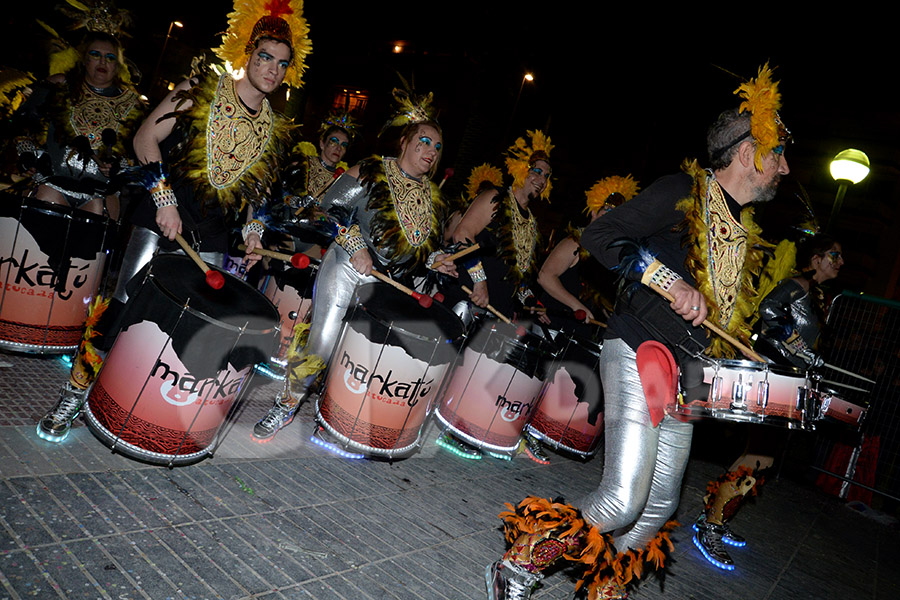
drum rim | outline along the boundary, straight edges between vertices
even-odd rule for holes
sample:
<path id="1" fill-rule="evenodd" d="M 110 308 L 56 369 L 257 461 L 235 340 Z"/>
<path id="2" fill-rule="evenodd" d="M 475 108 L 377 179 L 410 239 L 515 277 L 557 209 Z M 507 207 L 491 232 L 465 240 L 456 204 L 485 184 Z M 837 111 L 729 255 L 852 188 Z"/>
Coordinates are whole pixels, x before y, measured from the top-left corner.
<path id="1" fill-rule="evenodd" d="M 526 350 L 537 352 L 554 357 L 561 351 L 560 347 L 543 337 L 530 331 L 526 331 L 525 339 L 531 338 L 537 342 L 535 345 L 530 345 L 521 341 L 520 336 L 510 336 L 500 330 L 500 326 L 512 326 L 502 322 L 497 319 L 485 317 L 481 322 L 483 327 L 490 326 L 492 332 L 488 335 L 495 333 L 501 336 L 507 341 Z M 481 328 L 473 328 L 472 332 L 465 335 L 465 339 L 473 338 L 484 330 Z"/>
<path id="2" fill-rule="evenodd" d="M 206 322 L 217 326 L 228 331 L 236 332 L 253 335 L 268 335 L 280 327 L 280 316 L 273 304 L 272 308 L 276 318 L 273 325 L 265 329 L 254 329 L 241 327 L 224 322 L 210 316 L 182 301 L 161 282 L 152 272 L 155 265 L 151 264 L 148 270 L 142 285 L 148 280 L 152 281 L 159 291 L 177 307 Z M 252 286 L 217 268 L 215 269 L 227 277 L 230 277 L 246 285 L 252 290 Z M 190 257 L 179 255 L 165 255 L 169 257 L 179 257 L 191 262 Z M 266 299 L 271 306 L 271 301 Z"/>
<path id="3" fill-rule="evenodd" d="M 767 371 L 779 375 L 791 377 L 792 376 L 806 379 L 806 371 L 797 367 L 780 365 L 772 363 L 758 362 L 741 359 L 707 359 L 712 361 L 706 365 L 716 371 L 718 365 L 744 370 L 760 372 Z"/>
<path id="4" fill-rule="evenodd" d="M 452 343 L 465 338 L 465 327 L 461 319 L 448 307 L 440 303 L 432 304 L 432 306 L 423 310 L 431 310 L 436 306 L 441 307 L 437 310 L 444 310 L 452 319 L 454 323 L 459 325 L 459 335 L 454 338 L 449 338 L 442 335 L 438 339 L 410 331 L 406 328 L 395 325 L 393 321 L 387 320 L 380 317 L 376 314 L 361 301 L 359 290 L 369 286 L 377 287 L 379 283 L 366 283 L 357 287 L 355 295 L 356 297 L 356 302 L 352 312 L 354 312 L 358 309 L 362 309 L 369 318 L 383 326 L 388 328 L 391 332 L 397 331 L 403 334 L 419 341 L 435 343 L 441 343 L 441 340 Z M 347 326 L 352 326 L 352 322 L 348 320 Z"/>
<path id="5" fill-rule="evenodd" d="M 96 214 L 83 210 L 77 209 L 67 205 L 57 204 L 40 199 L 33 196 L 28 196 L 11 193 L 4 191 L 3 195 L 20 199 L 20 206 L 27 206 L 34 210 L 55 216 L 59 216 L 89 223 L 108 224 L 115 221 L 104 215 Z"/>

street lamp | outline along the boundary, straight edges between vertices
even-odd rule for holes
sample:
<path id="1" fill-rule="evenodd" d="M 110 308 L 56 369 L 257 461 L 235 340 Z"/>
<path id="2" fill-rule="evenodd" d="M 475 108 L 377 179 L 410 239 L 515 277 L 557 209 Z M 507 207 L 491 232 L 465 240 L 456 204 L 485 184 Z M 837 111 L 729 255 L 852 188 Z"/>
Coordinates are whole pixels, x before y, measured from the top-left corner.
<path id="1" fill-rule="evenodd" d="M 830 164 L 830 171 L 834 179 L 838 182 L 839 186 L 833 206 L 826 231 L 830 233 L 840 211 L 845 194 L 849 184 L 856 184 L 863 180 L 868 174 L 870 170 L 870 160 L 864 152 L 854 149 L 847 149 L 838 153 Z"/>
<path id="2" fill-rule="evenodd" d="M 503 140 L 504 144 L 506 142 L 510 127 L 514 119 L 525 82 L 534 82 L 534 75 L 530 72 L 526 72 L 523 76 L 517 95 L 507 126 L 507 130 L 504 135 Z"/>
<path id="3" fill-rule="evenodd" d="M 173 27 L 183 28 L 184 24 L 179 21 L 175 20 L 170 22 L 161 52 L 154 71 L 153 77 L 151 80 L 151 89 L 155 87 L 161 65 L 167 46 L 169 39 L 170 39 Z"/>

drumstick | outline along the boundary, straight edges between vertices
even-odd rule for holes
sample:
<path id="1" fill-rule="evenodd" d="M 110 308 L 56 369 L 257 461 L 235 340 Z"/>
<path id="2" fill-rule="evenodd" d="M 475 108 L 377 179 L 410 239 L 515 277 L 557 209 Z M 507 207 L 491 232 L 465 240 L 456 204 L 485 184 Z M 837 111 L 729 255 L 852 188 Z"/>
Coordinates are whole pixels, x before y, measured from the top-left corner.
<path id="1" fill-rule="evenodd" d="M 575 319 L 579 321 L 584 321 L 587 317 L 586 311 L 579 309 L 574 312 Z M 599 326 L 605 328 L 607 327 L 607 324 L 593 319 L 587 319 L 588 323 Z"/>
<path id="2" fill-rule="evenodd" d="M 702 324 L 709 329 L 721 337 L 729 342 L 743 353 L 747 357 L 757 362 L 767 362 L 765 359 L 748 347 L 715 324 L 706 319 Z M 670 302 L 674 302 L 674 297 L 665 290 L 661 288 L 657 285 L 651 282 L 649 286 L 664 298 Z"/>
<path id="3" fill-rule="evenodd" d="M 507 317 L 494 308 L 492 305 L 488 304 L 486 308 L 499 319 L 505 323 L 511 325 L 512 321 Z M 460 288 L 471 297 L 473 291 L 464 285 Z"/>
<path id="4" fill-rule="evenodd" d="M 538 313 L 563 315 L 566 312 L 547 309 L 546 307 L 530 306 L 526 308 L 532 312 Z M 580 309 L 573 312 L 575 320 L 584 322 L 587 315 L 586 311 Z M 607 324 L 590 318 L 587 323 L 606 328 Z"/>
<path id="5" fill-rule="evenodd" d="M 480 249 L 480 245 L 477 243 L 453 254 L 443 256 L 440 260 L 436 260 L 430 269 L 435 270 L 443 264 L 455 261 L 457 259 Z"/>
<path id="6" fill-rule="evenodd" d="M 375 277 L 383 282 L 388 284 L 397 289 L 416 299 L 423 308 L 431 308 L 434 299 L 431 296 L 417 292 L 392 279 L 379 271 L 373 269 L 371 274 Z"/>
<path id="7" fill-rule="evenodd" d="M 867 382 L 872 384 L 876 384 L 876 381 L 862 376 L 855 373 L 851 371 L 843 369 L 831 364 L 827 363 L 823 363 L 823 366 L 830 369 Z"/>
<path id="8" fill-rule="evenodd" d="M 220 289 L 224 286 L 225 280 L 223 275 L 219 272 L 210 268 L 179 233 L 175 233 L 175 239 L 185 253 L 198 265 L 205 275 L 206 283 L 213 289 Z"/>
<path id="9" fill-rule="evenodd" d="M 261 256 L 265 256 L 288 262 L 295 268 L 300 269 L 305 269 L 310 265 L 311 259 L 306 254 L 298 253 L 291 255 L 262 248 L 254 248 L 252 252 Z M 245 244 L 240 244 L 237 248 L 245 252 L 247 248 Z"/>

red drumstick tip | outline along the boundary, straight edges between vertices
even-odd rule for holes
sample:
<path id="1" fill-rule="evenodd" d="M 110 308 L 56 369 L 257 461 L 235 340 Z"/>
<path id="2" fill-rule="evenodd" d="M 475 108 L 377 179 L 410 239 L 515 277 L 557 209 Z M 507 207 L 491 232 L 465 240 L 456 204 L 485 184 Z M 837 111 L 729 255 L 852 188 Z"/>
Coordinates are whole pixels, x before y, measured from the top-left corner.
<path id="1" fill-rule="evenodd" d="M 436 301 L 440 303 L 444 303 L 445 296 L 440 292 L 438 292 L 433 295 L 433 299 Z"/>
<path id="2" fill-rule="evenodd" d="M 424 308 L 430 308 L 433 302 L 433 298 L 430 296 L 416 292 L 412 292 L 412 297 L 416 299 L 420 305 Z"/>
<path id="3" fill-rule="evenodd" d="M 586 311 L 582 309 L 577 309 L 579 310 L 574 311 L 574 315 L 575 319 L 579 321 L 583 321 L 586 319 L 587 315 Z"/>
<path id="4" fill-rule="evenodd" d="M 217 290 L 222 288 L 225 283 L 225 277 L 219 272 L 211 269 L 206 272 L 206 283 L 212 288 Z"/>
<path id="5" fill-rule="evenodd" d="M 299 269 L 305 269 L 309 266 L 310 262 L 310 258 L 305 254 L 301 253 L 297 253 L 292 256 L 290 262 L 293 267 Z"/>
<path id="6" fill-rule="evenodd" d="M 523 326 L 518 326 L 516 330 L 516 335 L 519 337 L 525 336 L 527 333 L 527 329 Z"/>
<path id="7" fill-rule="evenodd" d="M 345 171 L 346 170 L 342 167 L 337 167 L 339 168 L 336 168 L 334 173 L 333 178 L 336 179 L 342 175 Z"/>

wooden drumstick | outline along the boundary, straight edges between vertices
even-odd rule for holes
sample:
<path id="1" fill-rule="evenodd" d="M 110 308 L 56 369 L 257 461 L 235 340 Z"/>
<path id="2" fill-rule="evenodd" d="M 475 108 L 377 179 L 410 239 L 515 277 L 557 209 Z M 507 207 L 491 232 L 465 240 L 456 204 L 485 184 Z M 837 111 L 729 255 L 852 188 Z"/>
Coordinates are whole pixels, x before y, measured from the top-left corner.
<path id="1" fill-rule="evenodd" d="M 549 311 L 546 307 L 530 306 L 526 309 L 534 313 L 553 314 L 555 313 L 562 314 L 566 311 Z M 575 320 L 583 322 L 586 318 L 587 314 L 584 310 L 579 309 L 579 310 L 573 312 Z M 593 319 L 588 319 L 588 323 L 602 327 L 607 327 L 607 324 Z"/>
<path id="2" fill-rule="evenodd" d="M 392 279 L 383 273 L 374 269 L 371 272 L 372 275 L 381 281 L 388 284 L 402 292 L 416 299 L 423 308 L 430 308 L 433 303 L 433 299 L 431 296 L 417 292 Z"/>
<path id="3" fill-rule="evenodd" d="M 492 305 L 488 304 L 486 307 L 488 311 L 489 311 L 502 321 L 507 324 L 512 324 L 512 321 L 507 317 L 495 309 Z M 463 285 L 461 289 L 470 296 L 474 293 L 467 286 Z"/>
<path id="4" fill-rule="evenodd" d="M 206 282 L 212 289 L 220 289 L 224 286 L 225 280 L 223 275 L 219 272 L 210 268 L 190 245 L 184 239 L 180 234 L 176 233 L 175 239 L 185 253 L 198 265 L 205 275 Z"/>
<path id="5" fill-rule="evenodd" d="M 435 270 L 443 264 L 452 262 L 481 248 L 480 245 L 476 243 L 473 245 L 451 255 L 446 255 L 439 260 L 436 260 L 434 264 L 431 266 L 431 270 Z"/>
<path id="6" fill-rule="evenodd" d="M 294 268 L 301 269 L 305 269 L 310 265 L 311 259 L 306 254 L 300 253 L 296 253 L 292 255 L 261 248 L 255 248 L 252 252 L 259 255 L 274 258 L 291 264 Z M 245 252 L 247 248 L 245 244 L 240 244 L 237 248 Z"/>
<path id="7" fill-rule="evenodd" d="M 730 343 L 743 353 L 747 357 L 757 362 L 767 362 L 764 358 L 725 331 L 720 327 L 707 319 L 703 321 L 703 325 Z M 674 297 L 665 290 L 661 288 L 657 285 L 651 282 L 649 286 L 664 298 L 670 302 L 674 302 Z"/>

